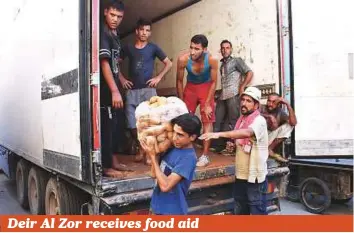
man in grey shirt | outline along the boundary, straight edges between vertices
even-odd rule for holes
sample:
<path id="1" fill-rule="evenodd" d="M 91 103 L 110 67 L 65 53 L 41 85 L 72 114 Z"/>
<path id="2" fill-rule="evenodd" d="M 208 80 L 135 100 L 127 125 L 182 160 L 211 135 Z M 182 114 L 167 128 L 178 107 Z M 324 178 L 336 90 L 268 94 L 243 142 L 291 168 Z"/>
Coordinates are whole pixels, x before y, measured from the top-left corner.
<path id="1" fill-rule="evenodd" d="M 223 57 L 221 60 L 220 72 L 221 76 L 221 92 L 217 102 L 216 109 L 216 121 L 214 125 L 214 132 L 226 131 L 233 130 L 235 126 L 237 120 L 240 115 L 239 104 L 239 95 L 243 92 L 246 87 L 251 81 L 253 76 L 253 72 L 251 70 L 241 58 L 231 56 L 232 52 L 232 43 L 227 40 L 223 40 L 220 45 L 221 53 Z"/>

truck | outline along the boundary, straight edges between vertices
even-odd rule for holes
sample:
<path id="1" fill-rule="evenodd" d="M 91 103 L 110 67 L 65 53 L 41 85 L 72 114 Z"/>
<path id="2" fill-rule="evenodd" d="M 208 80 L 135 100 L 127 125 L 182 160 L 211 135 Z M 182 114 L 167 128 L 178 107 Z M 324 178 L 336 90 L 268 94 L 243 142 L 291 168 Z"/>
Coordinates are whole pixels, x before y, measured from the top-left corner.
<path id="1" fill-rule="evenodd" d="M 14 11 L 8 11 L 6 24 L 8 32 L 0 48 L 0 98 L 0 167 L 7 176 L 16 180 L 18 202 L 33 214 L 149 214 L 149 202 L 155 182 L 149 175 L 149 167 L 142 164 L 136 164 L 130 156 L 120 155 L 121 161 L 129 166 L 134 171 L 126 173 L 124 178 L 110 178 L 102 176 L 100 127 L 99 31 L 101 24 L 102 0 L 65 0 L 61 1 L 30 0 L 12 2 Z M 195 34 L 205 34 L 210 41 L 208 50 L 219 58 L 219 44 L 225 38 L 233 42 L 234 55 L 243 58 L 255 73 L 252 84 L 262 90 L 262 103 L 264 104 L 269 93 L 278 92 L 291 103 L 295 109 L 299 123 L 283 151 L 288 157 L 353 156 L 352 109 L 348 107 L 353 99 L 353 44 L 354 34 L 349 20 L 351 1 L 341 0 L 343 4 L 319 1 L 263 0 L 215 0 L 133 1 L 125 1 L 125 15 L 120 30 L 123 44 L 133 40 L 135 22 L 140 16 L 153 20 L 151 40 L 162 48 L 174 63 L 172 70 L 158 86 L 158 95 L 165 96 L 175 95 L 176 60 L 179 53 L 188 48 L 191 37 Z M 204 168 L 197 168 L 188 196 L 189 214 L 209 214 L 232 213 L 233 206 L 232 187 L 235 172 L 234 157 L 212 153 L 210 165 Z M 267 208 L 270 214 L 281 211 L 279 199 L 284 189 L 283 182 L 290 170 L 269 159 L 268 164 L 268 177 Z M 336 39 L 335 35 L 342 35 L 334 49 L 327 48 Z M 338 18 L 326 17 L 327 12 L 338 12 Z M 332 111 L 331 108 L 339 107 L 341 111 Z M 329 30 L 322 25 L 334 26 Z M 155 72 L 161 68 L 157 62 Z"/>

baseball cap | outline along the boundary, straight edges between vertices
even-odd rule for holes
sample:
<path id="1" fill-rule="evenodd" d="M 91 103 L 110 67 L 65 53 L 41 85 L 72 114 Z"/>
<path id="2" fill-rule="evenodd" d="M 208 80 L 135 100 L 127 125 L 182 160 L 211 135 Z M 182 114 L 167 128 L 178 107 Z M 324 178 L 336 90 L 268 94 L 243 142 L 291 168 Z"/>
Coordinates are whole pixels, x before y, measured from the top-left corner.
<path id="1" fill-rule="evenodd" d="M 255 100 L 259 102 L 261 98 L 261 92 L 258 88 L 254 87 L 247 87 L 246 90 L 240 95 L 247 95 L 251 97 Z"/>

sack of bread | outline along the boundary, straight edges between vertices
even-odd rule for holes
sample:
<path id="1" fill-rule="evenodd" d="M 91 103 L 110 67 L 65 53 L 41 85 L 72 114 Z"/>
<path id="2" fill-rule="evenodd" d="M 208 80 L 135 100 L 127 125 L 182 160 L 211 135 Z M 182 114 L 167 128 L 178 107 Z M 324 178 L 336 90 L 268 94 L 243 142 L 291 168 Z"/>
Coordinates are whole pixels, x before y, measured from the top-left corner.
<path id="1" fill-rule="evenodd" d="M 148 101 L 142 102 L 136 109 L 135 113 L 138 136 L 139 141 L 145 140 L 146 144 L 150 147 L 155 150 L 156 154 L 162 153 L 166 151 L 171 147 L 172 143 L 173 132 L 173 128 L 170 122 L 172 119 L 186 113 L 188 113 L 188 109 L 183 101 L 176 97 L 164 97 L 154 96 Z"/>

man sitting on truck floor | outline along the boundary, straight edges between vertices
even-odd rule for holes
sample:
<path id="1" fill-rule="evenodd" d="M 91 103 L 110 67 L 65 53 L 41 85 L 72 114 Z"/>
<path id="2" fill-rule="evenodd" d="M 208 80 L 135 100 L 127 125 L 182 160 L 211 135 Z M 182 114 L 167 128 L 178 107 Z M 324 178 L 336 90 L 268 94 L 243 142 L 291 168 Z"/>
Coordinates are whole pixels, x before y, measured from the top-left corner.
<path id="1" fill-rule="evenodd" d="M 274 152 L 274 151 L 285 139 L 290 137 L 293 129 L 296 126 L 297 122 L 296 116 L 294 111 L 290 104 L 277 93 L 271 93 L 268 97 L 266 106 L 262 106 L 261 112 L 262 116 L 266 118 L 269 135 L 268 134 L 269 142 L 269 146 L 268 148 L 269 152 L 269 156 L 280 162 L 287 162 L 287 160 L 280 155 Z M 289 113 L 288 115 L 282 108 L 282 105 L 285 105 Z"/>
<path id="2" fill-rule="evenodd" d="M 290 104 L 276 93 L 271 93 L 268 97 L 266 105 L 261 107 L 261 112 L 262 116 L 266 119 L 267 123 L 269 144 L 268 149 L 270 157 L 280 162 L 287 162 L 288 160 L 284 158 L 279 154 L 273 151 L 280 149 L 278 147 L 285 139 L 289 138 L 294 127 L 296 126 L 297 122 L 296 116 L 294 111 Z M 229 141 L 227 145 L 227 150 L 231 152 L 235 150 L 235 145 Z M 282 104 L 286 105 L 289 115 L 281 108 Z"/>
<path id="3" fill-rule="evenodd" d="M 218 60 L 209 53 L 207 52 L 208 42 L 207 38 L 203 35 L 194 35 L 191 40 L 189 52 L 182 53 L 178 58 L 177 65 L 177 73 L 176 84 L 178 97 L 185 102 L 189 111 L 194 114 L 198 105 L 200 105 L 201 118 L 203 125 L 203 132 L 205 133 L 213 131 L 213 124 L 215 121 L 215 111 L 214 96 L 216 87 L 218 67 Z M 197 166 L 200 167 L 206 166 L 210 163 L 208 155 L 210 146 L 210 141 L 203 141 L 203 152 L 198 161 Z M 183 91 L 184 70 L 186 69 L 188 73 L 187 78 L 187 83 Z"/>
<path id="4" fill-rule="evenodd" d="M 133 143 L 131 147 L 132 149 L 131 154 L 136 154 L 135 161 L 140 162 L 144 160 L 144 154 L 140 149 L 137 154 L 136 150 L 139 144 L 137 137 L 137 132 L 135 114 L 136 107 L 141 103 L 148 100 L 152 97 L 157 95 L 156 88 L 162 79 L 171 68 L 173 64 L 163 51 L 155 44 L 148 41 L 151 34 L 151 30 L 152 22 L 145 19 L 139 19 L 135 31 L 136 35 L 135 44 L 129 44 L 123 47 L 121 55 L 121 60 L 125 60 L 126 56 L 129 60 L 129 78 L 126 78 L 121 72 L 119 78 L 122 85 L 127 90 L 126 95 L 126 113 L 128 124 L 128 128 L 131 130 Z M 164 64 L 164 68 L 155 77 L 153 76 L 154 64 L 156 57 Z M 146 163 L 151 164 L 149 158 L 147 158 Z"/>
<path id="5" fill-rule="evenodd" d="M 253 76 L 253 72 L 241 58 L 232 56 L 232 43 L 227 40 L 223 40 L 220 45 L 220 48 L 222 56 L 220 69 L 221 79 L 221 92 L 216 104 L 216 120 L 214 124 L 214 132 L 227 131 L 234 129 L 236 122 L 240 115 L 239 104 L 240 101 L 239 96 L 245 89 L 248 84 L 252 81 Z M 215 148 L 220 150 L 224 147 L 224 143 L 222 139 L 218 143 Z M 222 151 L 225 152 L 226 150 Z"/>
<path id="6" fill-rule="evenodd" d="M 211 133 L 203 134 L 200 138 L 204 140 L 216 139 L 220 137 L 236 139 L 236 148 L 235 171 L 236 178 L 234 186 L 235 214 L 266 215 L 266 200 L 267 182 L 266 178 L 267 174 L 268 142 L 267 124 L 265 118 L 261 114 L 259 110 L 261 95 L 261 91 L 254 87 L 248 87 L 241 95 L 240 108 L 241 106 L 241 116 L 236 123 L 235 129 L 232 131 Z"/>
<path id="7" fill-rule="evenodd" d="M 118 88 L 118 80 L 119 68 L 118 63 L 120 47 L 120 40 L 117 33 L 117 29 L 121 22 L 124 15 L 124 7 L 123 3 L 115 0 L 108 0 L 104 8 L 104 22 L 100 36 L 100 47 L 99 54 L 101 74 L 100 79 L 100 94 L 101 112 L 100 110 L 101 118 L 101 143 L 102 163 L 104 175 L 115 177 L 121 177 L 121 170 L 127 170 L 126 166 L 119 163 L 117 157 L 113 156 L 112 139 L 112 128 L 114 120 L 111 118 L 116 116 L 116 114 L 112 114 L 112 108 L 117 109 L 123 109 L 123 102 L 122 97 Z"/>
<path id="8" fill-rule="evenodd" d="M 198 117 L 188 113 L 172 119 L 172 124 L 174 125 L 173 140 L 174 147 L 161 156 L 161 163 L 153 150 L 147 147 L 145 142 L 140 143 L 150 158 L 151 156 L 152 165 L 155 170 L 157 183 L 154 189 L 151 201 L 151 209 L 153 214 L 162 215 L 184 215 L 188 213 L 188 207 L 186 199 L 191 182 L 192 182 L 196 166 L 197 159 L 195 149 L 194 151 L 193 143 L 200 134 L 201 128 L 201 123 Z"/>

